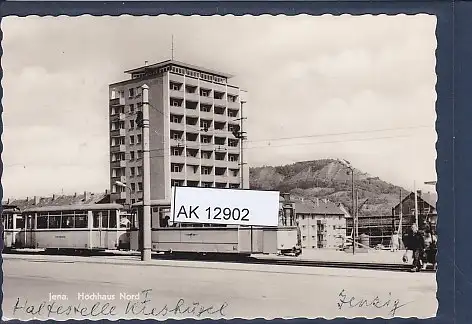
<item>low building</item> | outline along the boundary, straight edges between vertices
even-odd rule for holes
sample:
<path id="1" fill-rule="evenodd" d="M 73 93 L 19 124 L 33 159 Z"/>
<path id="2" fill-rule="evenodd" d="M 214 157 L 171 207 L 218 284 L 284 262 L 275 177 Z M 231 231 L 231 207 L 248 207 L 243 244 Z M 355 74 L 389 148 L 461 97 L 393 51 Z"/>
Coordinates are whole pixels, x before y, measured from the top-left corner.
<path id="1" fill-rule="evenodd" d="M 310 201 L 293 199 L 288 195 L 284 195 L 280 200 L 281 208 L 281 218 L 283 221 L 285 215 L 290 216 L 290 212 L 283 212 L 292 208 L 295 222 L 299 225 L 301 233 L 301 238 L 302 248 L 309 249 L 318 249 L 320 248 L 335 249 L 342 247 L 345 241 L 346 233 L 346 217 L 350 217 L 343 206 L 326 200 L 322 200 L 318 199 L 314 201 Z M 286 222 L 290 222 L 290 217 L 285 217 Z"/>
<path id="2" fill-rule="evenodd" d="M 421 230 L 427 224 L 434 229 L 436 228 L 437 220 L 437 212 L 436 207 L 437 199 L 437 195 L 433 193 L 424 193 L 418 189 L 416 197 L 417 197 L 417 204 L 418 223 Z M 403 198 L 401 202 L 396 205 L 393 209 L 393 217 L 395 220 L 395 228 L 398 228 L 400 213 L 402 216 L 402 227 L 405 228 L 416 222 L 415 209 L 415 196 L 414 192 L 411 192 Z"/>

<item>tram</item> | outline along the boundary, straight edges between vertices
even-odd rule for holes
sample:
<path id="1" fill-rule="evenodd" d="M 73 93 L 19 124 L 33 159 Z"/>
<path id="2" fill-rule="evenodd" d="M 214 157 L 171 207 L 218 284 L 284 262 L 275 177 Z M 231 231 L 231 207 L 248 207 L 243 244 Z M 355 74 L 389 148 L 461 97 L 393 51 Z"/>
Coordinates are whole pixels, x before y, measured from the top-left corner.
<path id="1" fill-rule="evenodd" d="M 126 213 L 123 206 L 118 204 L 91 204 L 87 205 L 49 206 L 25 209 L 22 214 L 23 220 L 23 226 L 17 238 L 16 247 L 45 249 L 50 250 L 77 250 L 98 251 L 129 248 L 129 231 L 131 215 Z"/>
<path id="2" fill-rule="evenodd" d="M 151 200 L 151 248 L 153 252 L 176 253 L 228 254 L 237 254 L 243 256 L 248 256 L 252 254 L 284 254 L 288 252 L 298 256 L 301 252 L 301 246 L 299 238 L 299 231 L 297 226 L 286 226 L 272 227 L 208 224 L 186 223 L 172 223 L 170 215 L 171 205 L 169 201 L 161 200 Z M 142 225 L 143 214 L 142 201 L 132 205 L 133 217 L 130 233 L 130 250 L 140 250 L 142 246 L 142 237 L 139 229 Z"/>
<path id="3" fill-rule="evenodd" d="M 2 217 L 3 233 L 2 231 L 3 246 L 4 250 L 8 250 L 16 248 L 20 241 L 20 233 L 24 226 L 24 222 L 22 214 L 20 210 L 15 206 L 2 206 Z"/>

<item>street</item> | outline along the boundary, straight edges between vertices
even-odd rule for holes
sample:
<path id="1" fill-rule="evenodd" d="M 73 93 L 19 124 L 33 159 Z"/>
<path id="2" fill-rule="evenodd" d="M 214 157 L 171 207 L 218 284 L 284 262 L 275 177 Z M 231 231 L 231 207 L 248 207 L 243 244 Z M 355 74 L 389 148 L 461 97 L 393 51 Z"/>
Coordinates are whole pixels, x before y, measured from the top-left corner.
<path id="1" fill-rule="evenodd" d="M 171 318 L 241 318 L 252 319 L 262 317 L 268 319 L 305 317 L 309 318 L 322 317 L 330 319 L 337 317 L 413 317 L 426 318 L 435 316 L 437 308 L 435 273 L 408 273 L 362 270 L 264 265 L 259 265 L 155 260 L 144 264 L 135 257 L 86 258 L 59 256 L 46 256 L 8 255 L 4 258 L 3 309 L 4 319 L 55 319 L 146 318 L 162 319 Z"/>

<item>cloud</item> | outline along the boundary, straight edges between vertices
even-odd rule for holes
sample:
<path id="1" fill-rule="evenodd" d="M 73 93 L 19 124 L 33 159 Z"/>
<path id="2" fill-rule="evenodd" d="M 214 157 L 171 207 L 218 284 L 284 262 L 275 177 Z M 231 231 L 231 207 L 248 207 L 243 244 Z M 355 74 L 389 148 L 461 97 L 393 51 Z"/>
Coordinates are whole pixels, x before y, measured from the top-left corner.
<path id="1" fill-rule="evenodd" d="M 359 131 L 435 124 L 435 17 L 426 15 L 408 16 L 307 16 L 223 16 L 95 17 L 88 15 L 79 17 L 5 17 L 2 21 L 4 54 L 2 58 L 4 98 L 4 148 L 3 159 L 6 164 L 3 181 L 7 195 L 26 195 L 33 191 L 53 191 L 63 187 L 65 178 L 71 190 L 83 191 L 85 186 L 108 188 L 108 84 L 125 79 L 123 71 L 143 64 L 146 60 L 151 63 L 170 58 L 173 34 L 175 59 L 235 74 L 234 82 L 249 91 L 249 101 L 245 106 L 247 117 L 248 146 L 259 144 L 261 139 L 342 132 L 347 134 L 340 136 L 323 136 L 316 141 L 333 143 L 308 144 L 316 140 L 305 138 L 305 146 L 289 146 L 301 141 L 273 142 L 271 148 L 248 150 L 247 156 L 251 164 L 274 164 L 301 159 L 342 156 L 372 174 L 387 178 L 394 183 L 403 184 L 416 177 L 431 178 L 435 176 L 435 131 L 411 130 L 406 140 L 402 130 L 359 135 L 350 133 Z M 33 186 L 18 180 L 39 181 Z M 409 156 L 405 159 L 392 162 L 396 156 Z M 351 142 L 364 136 L 374 139 Z M 377 139 L 386 135 L 398 136 L 390 139 Z M 419 145 L 420 149 L 415 149 L 412 143 Z"/>

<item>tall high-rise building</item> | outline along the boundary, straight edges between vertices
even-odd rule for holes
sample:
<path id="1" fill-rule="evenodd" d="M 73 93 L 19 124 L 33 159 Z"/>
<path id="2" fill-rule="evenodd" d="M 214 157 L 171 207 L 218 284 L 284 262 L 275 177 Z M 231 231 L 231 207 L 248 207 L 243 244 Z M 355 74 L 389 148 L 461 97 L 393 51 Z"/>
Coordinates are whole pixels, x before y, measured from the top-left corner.
<path id="1" fill-rule="evenodd" d="M 244 101 L 241 97 L 241 90 L 237 86 L 228 84 L 229 74 L 214 71 L 173 60 L 169 60 L 152 65 L 148 65 L 124 72 L 130 75 L 130 79 L 109 85 L 110 147 L 110 180 L 111 200 L 120 203 L 132 203 L 142 200 L 143 183 L 142 172 L 142 130 L 136 123 L 137 112 L 142 109 L 142 85 L 149 85 L 150 159 L 151 200 L 170 200 L 172 186 L 193 186 L 227 188 L 249 188 L 249 180 L 247 166 L 241 160 L 241 141 L 236 135 L 238 130 L 243 131 L 241 127 L 242 115 Z M 116 183 L 126 183 L 126 188 Z"/>

